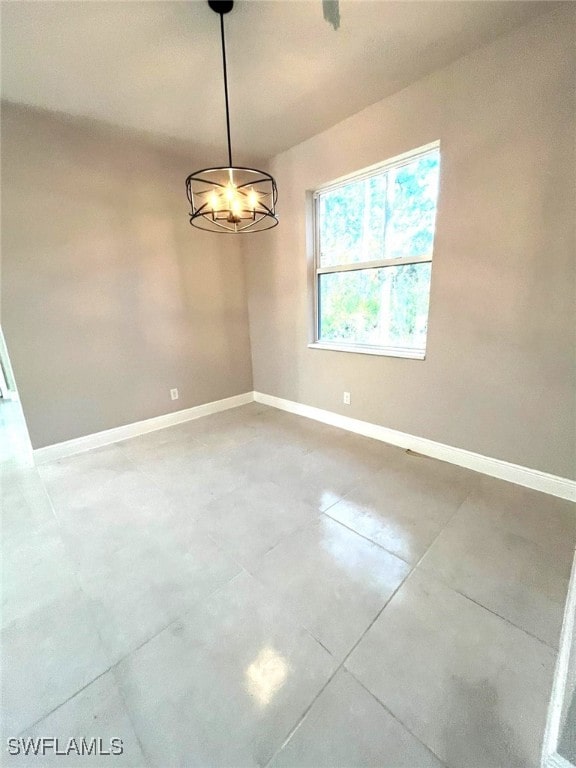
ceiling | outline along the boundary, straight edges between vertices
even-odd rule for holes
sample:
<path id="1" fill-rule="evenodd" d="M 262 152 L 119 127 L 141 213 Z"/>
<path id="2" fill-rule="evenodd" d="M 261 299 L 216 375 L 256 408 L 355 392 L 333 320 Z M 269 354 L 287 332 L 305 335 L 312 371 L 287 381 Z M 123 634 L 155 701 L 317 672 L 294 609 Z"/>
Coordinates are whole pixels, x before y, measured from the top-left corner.
<path id="1" fill-rule="evenodd" d="M 340 0 L 341 27 L 336 31 L 323 18 L 322 0 L 243 0 L 226 17 L 226 28 L 233 146 L 239 153 L 269 157 L 307 138 L 551 8 L 555 4 L 546 2 L 479 1 L 409 2 Z M 74 2 L 43 0 L 39 2 L 2 2 L 2 96 L 8 100 L 93 118 L 225 151 L 225 130 L 218 18 L 202 0 L 171 2 Z"/>

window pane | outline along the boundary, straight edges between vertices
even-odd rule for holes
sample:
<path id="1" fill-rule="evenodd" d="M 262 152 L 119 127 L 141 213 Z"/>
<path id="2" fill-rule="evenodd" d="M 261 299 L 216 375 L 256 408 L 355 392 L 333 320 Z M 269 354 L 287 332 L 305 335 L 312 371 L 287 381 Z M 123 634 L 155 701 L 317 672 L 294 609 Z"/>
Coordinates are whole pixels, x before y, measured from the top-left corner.
<path id="1" fill-rule="evenodd" d="M 385 258 L 395 258 L 432 256 L 439 177 L 439 152 L 435 151 L 419 158 L 410 164 L 392 169 L 388 173 L 387 222 L 385 234 Z"/>
<path id="2" fill-rule="evenodd" d="M 319 341 L 340 342 L 395 348 L 425 350 L 428 313 L 431 263 L 422 263 L 324 274 L 319 275 Z"/>
<path id="3" fill-rule="evenodd" d="M 386 176 L 382 174 L 377 176 L 353 182 L 321 195 L 319 199 L 320 233 L 320 266 L 328 266 L 355 263 L 383 258 L 383 244 Z"/>
<path id="4" fill-rule="evenodd" d="M 321 267 L 357 263 L 371 260 L 432 255 L 439 174 L 439 150 L 434 150 L 408 163 L 362 180 L 354 181 L 319 195 L 319 250 Z"/>

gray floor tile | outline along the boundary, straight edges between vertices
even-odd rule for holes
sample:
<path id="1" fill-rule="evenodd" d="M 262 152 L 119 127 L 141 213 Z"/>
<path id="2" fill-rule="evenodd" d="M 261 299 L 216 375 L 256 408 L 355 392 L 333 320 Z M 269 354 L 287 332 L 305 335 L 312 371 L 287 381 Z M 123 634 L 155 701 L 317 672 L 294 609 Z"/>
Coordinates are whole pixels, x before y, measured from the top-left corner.
<path id="1" fill-rule="evenodd" d="M 115 662 L 166 627 L 170 622 L 187 612 L 196 602 L 204 598 L 229 581 L 240 572 L 240 566 L 208 537 L 197 531 L 183 539 L 164 540 L 161 547 L 151 539 L 148 546 L 129 547 L 115 552 L 108 558 L 84 562 L 78 574 L 79 583 L 90 602 L 90 609 L 111 662 Z"/>
<path id="2" fill-rule="evenodd" d="M 348 491 L 386 463 L 397 450 L 380 442 L 342 431 L 333 427 L 279 411 L 274 420 L 268 419 L 268 430 L 255 441 L 245 446 L 249 452 L 259 440 L 262 445 L 269 444 L 268 452 L 260 450 L 258 459 L 247 468 L 251 477 L 258 480 L 273 481 L 292 496 L 297 496 L 322 511 L 329 507 L 344 496 Z"/>
<path id="3" fill-rule="evenodd" d="M 138 477 L 138 471 L 134 465 L 116 444 L 104 447 L 40 465 L 38 470 L 57 512 L 64 510 L 72 510 L 99 503 L 104 498 L 113 496 L 115 487 L 119 481 L 130 475 Z"/>
<path id="4" fill-rule="evenodd" d="M 2 605 L 1 620 L 2 626 L 6 626 L 16 619 L 23 618 L 44 604 L 70 590 L 73 579 L 72 565 L 65 548 L 61 533 L 48 496 L 36 469 L 16 473 L 12 478 L 3 477 L 1 483 L 1 521 L 2 535 L 0 541 L 0 577 Z"/>
<path id="5" fill-rule="evenodd" d="M 2 631 L 1 639 L 2 651 L 2 708 L 5 733 L 14 736 L 48 714 L 107 669 L 109 663 L 83 596 L 78 590 L 71 590 L 32 612 L 22 619 L 15 620 Z"/>
<path id="6" fill-rule="evenodd" d="M 251 482 L 246 486 L 219 498 L 206 505 L 196 522 L 196 528 L 206 532 L 241 564 L 250 568 L 258 558 L 264 554 L 292 532 L 318 518 L 319 514 L 317 510 L 299 499 L 284 495 L 277 485 L 267 482 Z"/>
<path id="7" fill-rule="evenodd" d="M 147 764 L 117 687 L 112 673 L 108 672 L 96 680 L 33 727 L 20 735 L 21 741 L 14 748 L 19 747 L 19 754 L 5 754 L 2 765 L 34 768 L 56 766 L 75 768 L 86 765 L 101 768 L 108 766 L 124 766 L 132 768 L 144 768 Z M 63 752 L 70 750 L 67 755 L 55 755 L 56 746 L 43 748 L 38 741 L 43 738 L 58 738 L 58 751 Z M 40 754 L 24 754 L 25 740 L 34 740 Z M 79 756 L 77 750 L 93 750 L 92 754 L 83 754 Z M 101 752 L 114 750 L 113 754 L 96 754 L 97 749 Z"/>
<path id="8" fill-rule="evenodd" d="M 339 434 L 328 440 L 318 448 L 323 457 L 344 462 L 351 467 L 355 467 L 362 472 L 368 469 L 375 472 L 400 459 L 404 453 L 402 449 L 385 443 L 356 434 L 339 430 Z"/>
<path id="9" fill-rule="evenodd" d="M 418 568 L 407 580 L 346 662 L 346 667 L 396 716 L 423 742 L 451 768 L 535 768 L 539 765 L 541 741 L 551 687 L 555 656 L 552 649 L 454 591 Z"/>
<path id="10" fill-rule="evenodd" d="M 207 447 L 221 451 L 247 442 L 257 436 L 261 419 L 258 412 L 245 406 L 225 411 L 188 422 L 181 426 L 181 432 L 195 439 Z"/>
<path id="11" fill-rule="evenodd" d="M 67 547 L 74 561 L 78 582 L 90 601 L 90 608 L 112 663 L 151 637 L 191 607 L 196 601 L 205 597 L 239 573 L 241 567 L 194 524 L 195 508 L 177 500 L 142 473 L 130 470 L 119 474 L 88 495 L 82 491 L 71 494 L 66 498 L 55 490 L 55 505 Z M 58 469 L 63 483 L 71 485 L 72 470 Z M 73 478 L 76 490 L 80 485 L 78 478 Z"/>
<path id="12" fill-rule="evenodd" d="M 155 431 L 120 442 L 117 445 L 133 462 L 143 470 L 168 463 L 184 461 L 197 457 L 202 458 L 208 454 L 206 446 L 185 432 L 188 422 L 175 426 Z"/>
<path id="13" fill-rule="evenodd" d="M 511 532 L 530 540 L 551 550 L 555 550 L 564 561 L 572 558 L 576 544 L 576 505 L 572 502 L 486 476 L 478 475 L 478 486 L 468 500 L 467 506 L 474 510 L 477 516 L 485 519 L 487 523 L 498 525 Z"/>
<path id="14" fill-rule="evenodd" d="M 0 564 L 0 576 L 2 605 L 1 620 L 3 628 L 15 620 L 24 618 L 51 601 L 68 593 L 74 583 L 74 571 L 56 521 L 53 517 L 43 528 L 30 531 L 27 536 L 22 535 L 17 542 L 14 537 L 2 538 L 2 556 Z M 23 515 L 27 514 L 29 508 L 27 504 L 22 510 Z"/>
<path id="15" fill-rule="evenodd" d="M 326 424 L 308 419 L 286 412 L 270 408 L 267 419 L 261 422 L 259 429 L 261 434 L 270 434 L 281 439 L 287 444 L 294 446 L 298 446 L 307 451 L 316 450 L 332 443 L 336 440 L 345 439 L 345 433 L 341 430 Z"/>
<path id="16" fill-rule="evenodd" d="M 477 481 L 474 473 L 435 460 L 402 454 L 392 457 L 387 467 L 358 485 L 336 504 L 326 511 L 330 516 L 377 543 L 410 563 L 416 563 L 471 491 Z"/>
<path id="17" fill-rule="evenodd" d="M 333 653 L 341 658 L 349 651 L 409 572 L 409 565 L 324 515 L 319 520 L 285 539 L 254 566 L 254 574 L 284 598 L 304 625 Z"/>
<path id="18" fill-rule="evenodd" d="M 247 443 L 229 449 L 221 454 L 221 462 L 232 463 L 239 470 L 245 473 L 248 478 L 262 482 L 269 482 L 269 475 L 272 468 L 284 465 L 289 462 L 295 462 L 300 463 L 305 462 L 305 456 L 310 454 L 310 450 L 304 446 L 288 442 L 272 431 L 268 434 L 260 435 Z"/>
<path id="19" fill-rule="evenodd" d="M 116 671 L 136 731 L 154 766 L 262 766 L 269 760 L 333 672 L 335 661 L 311 636 L 298 626 L 279 600 L 248 574 L 243 574 L 119 664 Z"/>
<path id="20" fill-rule="evenodd" d="M 348 462 L 340 455 L 325 455 L 322 449 L 316 448 L 306 453 L 305 458 L 300 455 L 285 455 L 272 457 L 259 468 L 259 477 L 275 483 L 286 493 L 300 499 L 313 506 L 320 511 L 324 511 L 340 500 L 354 487 L 371 475 L 373 471 L 370 465 L 364 465 L 362 461 Z"/>
<path id="21" fill-rule="evenodd" d="M 347 768 L 442 768 L 442 763 L 388 712 L 346 670 L 340 670 L 320 695 L 303 721 L 287 743 L 270 763 L 270 768 L 333 768 L 340 766 Z"/>
<path id="22" fill-rule="evenodd" d="M 8 473 L 4 469 L 5 465 L 0 465 L 0 500 L 2 541 L 6 545 L 20 546 L 32 533 L 40 531 L 53 524 L 55 519 L 51 503 L 43 483 L 36 468 L 31 468 Z"/>
<path id="23" fill-rule="evenodd" d="M 3 585 L 3 723 L 6 734 L 72 735 L 126 735 L 125 765 L 145 765 L 126 713 L 134 724 L 151 764 L 159 766 L 263 766 L 275 754 L 274 765 L 315 766 L 438 766 L 423 742 L 450 768 L 529 768 L 537 765 L 555 651 L 509 622 L 554 643 L 567 570 L 576 540 L 576 519 L 572 504 L 422 457 L 322 424 L 254 403 L 35 468 L 26 456 L 1 462 Z M 338 662 L 361 639 L 347 662 L 361 683 L 342 670 L 329 682 Z M 431 547 L 420 566 L 404 583 L 409 563 L 416 562 Z M 128 651 L 112 674 L 104 670 Z M 509 619 L 502 619 L 475 603 L 481 603 Z M 239 561 L 255 575 L 239 573 Z"/>
<path id="24" fill-rule="evenodd" d="M 434 543 L 422 560 L 421 567 L 435 572 L 456 589 L 556 648 L 559 639 L 572 560 L 570 552 L 551 545 L 545 533 L 546 526 L 553 525 L 554 510 L 547 511 L 545 502 L 541 511 L 541 531 L 537 541 L 519 534 L 520 527 L 509 525 L 509 515 L 481 515 L 473 496 L 460 510 Z"/>
<path id="25" fill-rule="evenodd" d="M 248 478 L 244 470 L 226 459 L 225 452 L 202 447 L 197 455 L 195 450 L 190 454 L 185 453 L 180 457 L 159 462 L 149 461 L 145 465 L 139 461 L 137 465 L 147 477 L 151 479 L 180 505 L 187 506 L 193 515 L 206 504 L 213 500 L 247 484 Z"/>
<path id="26" fill-rule="evenodd" d="M 172 542 L 196 515 L 195 507 L 184 499 L 178 501 L 167 491 L 161 488 L 152 480 L 138 472 L 129 472 L 116 478 L 113 482 L 91 492 L 89 496 L 72 496 L 64 502 L 61 498 L 53 503 L 65 540 L 70 546 L 71 555 L 79 567 L 94 565 L 98 567 L 99 561 L 106 561 L 117 552 L 150 547 L 153 542 L 160 547 Z"/>

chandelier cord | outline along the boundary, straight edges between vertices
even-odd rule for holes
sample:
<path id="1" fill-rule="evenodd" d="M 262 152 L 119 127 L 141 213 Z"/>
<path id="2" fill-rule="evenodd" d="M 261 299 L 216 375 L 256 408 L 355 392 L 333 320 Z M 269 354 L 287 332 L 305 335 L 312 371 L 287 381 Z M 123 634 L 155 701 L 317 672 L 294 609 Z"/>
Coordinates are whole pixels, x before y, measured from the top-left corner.
<path id="1" fill-rule="evenodd" d="M 229 106 L 228 86 L 227 75 L 226 51 L 225 46 L 224 21 L 224 14 L 220 12 L 221 32 L 222 60 L 223 62 L 224 87 L 225 95 L 226 119 L 228 154 L 229 167 L 232 167 L 232 161 L 231 138 L 230 129 Z"/>
<path id="2" fill-rule="evenodd" d="M 257 232 L 275 227 L 279 222 L 276 214 L 277 190 L 275 179 L 268 172 L 249 167 L 233 165 L 230 120 L 230 113 L 224 18 L 234 7 L 234 0 L 208 0 L 209 9 L 220 15 L 221 50 L 224 86 L 228 156 L 228 167 L 216 166 L 204 168 L 189 175 L 186 180 L 186 192 L 190 208 L 189 218 L 191 226 L 211 232 L 234 234 Z"/>

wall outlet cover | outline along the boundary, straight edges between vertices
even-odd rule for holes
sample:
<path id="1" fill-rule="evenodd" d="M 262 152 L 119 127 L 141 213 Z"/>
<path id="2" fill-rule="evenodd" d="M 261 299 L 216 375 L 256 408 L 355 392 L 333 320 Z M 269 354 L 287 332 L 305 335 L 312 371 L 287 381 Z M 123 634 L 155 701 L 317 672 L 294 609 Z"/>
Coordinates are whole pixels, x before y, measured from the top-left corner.
<path id="1" fill-rule="evenodd" d="M 176 388 L 174 388 L 170 390 L 170 396 L 172 400 L 177 400 L 179 397 L 178 389 Z"/>

